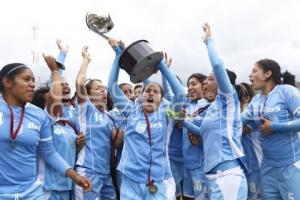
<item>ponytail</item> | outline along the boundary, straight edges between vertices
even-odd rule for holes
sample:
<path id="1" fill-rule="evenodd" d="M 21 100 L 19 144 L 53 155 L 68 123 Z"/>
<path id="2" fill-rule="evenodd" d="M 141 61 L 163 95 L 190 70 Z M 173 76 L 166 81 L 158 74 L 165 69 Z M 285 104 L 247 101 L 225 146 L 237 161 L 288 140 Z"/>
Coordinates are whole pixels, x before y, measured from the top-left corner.
<path id="1" fill-rule="evenodd" d="M 294 75 L 287 71 L 286 71 L 281 75 L 282 79 L 282 83 L 284 84 L 293 85 L 291 86 L 296 86 L 296 84 L 295 75 Z"/>

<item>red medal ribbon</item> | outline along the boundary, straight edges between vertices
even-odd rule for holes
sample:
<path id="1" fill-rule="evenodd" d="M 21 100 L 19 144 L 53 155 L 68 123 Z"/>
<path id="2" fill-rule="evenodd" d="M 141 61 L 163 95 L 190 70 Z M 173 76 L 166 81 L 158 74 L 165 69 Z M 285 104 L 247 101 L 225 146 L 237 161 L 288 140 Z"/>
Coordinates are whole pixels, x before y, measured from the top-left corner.
<path id="1" fill-rule="evenodd" d="M 15 131 L 13 130 L 14 128 L 14 113 L 12 109 L 9 104 L 8 104 L 4 98 L 3 98 L 5 101 L 10 111 L 10 140 L 11 142 L 15 142 L 17 136 L 21 127 L 25 114 L 25 105 L 23 106 L 22 107 L 20 119 L 17 127 Z"/>
<path id="2" fill-rule="evenodd" d="M 147 114 L 144 112 L 145 119 L 146 121 L 148 137 L 149 140 L 148 141 L 150 148 L 150 160 L 148 174 L 147 180 L 147 184 L 146 184 L 149 188 L 149 192 L 153 194 L 157 192 L 157 186 L 155 185 L 155 181 L 150 179 L 151 175 L 152 159 L 152 149 L 151 151 L 152 145 L 151 131 L 149 119 Z"/>

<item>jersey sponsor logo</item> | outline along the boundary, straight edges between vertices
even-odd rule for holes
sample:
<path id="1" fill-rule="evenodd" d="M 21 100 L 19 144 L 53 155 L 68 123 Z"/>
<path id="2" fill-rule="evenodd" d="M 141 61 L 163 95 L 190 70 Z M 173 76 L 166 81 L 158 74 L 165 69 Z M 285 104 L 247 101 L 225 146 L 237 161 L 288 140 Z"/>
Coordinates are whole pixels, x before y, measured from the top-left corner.
<path id="1" fill-rule="evenodd" d="M 137 132 L 141 134 L 144 133 L 146 133 L 146 129 L 147 127 L 146 123 L 142 122 L 138 122 L 135 129 L 136 129 Z M 150 123 L 150 128 L 152 129 L 153 127 L 153 129 L 157 128 L 161 128 L 163 127 L 163 123 L 161 122 L 156 122 L 154 123 Z"/>
<path id="2" fill-rule="evenodd" d="M 202 116 L 198 115 L 194 117 L 193 118 L 193 119 L 199 121 L 201 121 L 205 118 Z"/>
<path id="3" fill-rule="evenodd" d="M 278 106 L 274 106 L 276 107 L 266 107 L 264 110 L 265 113 L 275 112 L 279 112 L 280 111 L 280 107 Z"/>
<path id="4" fill-rule="evenodd" d="M 152 128 L 162 128 L 163 126 L 162 122 L 157 122 L 155 123 L 151 123 L 150 126 Z"/>
<path id="5" fill-rule="evenodd" d="M 29 122 L 28 125 L 29 126 L 26 128 L 31 129 L 35 130 L 40 131 L 40 126 L 33 123 L 34 122 Z"/>

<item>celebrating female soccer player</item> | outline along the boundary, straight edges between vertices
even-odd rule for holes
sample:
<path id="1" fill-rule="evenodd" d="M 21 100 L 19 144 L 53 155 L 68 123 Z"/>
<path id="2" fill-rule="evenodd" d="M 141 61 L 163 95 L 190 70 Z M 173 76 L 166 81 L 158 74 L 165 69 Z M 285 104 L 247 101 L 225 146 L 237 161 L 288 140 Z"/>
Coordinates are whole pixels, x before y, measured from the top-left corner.
<path id="1" fill-rule="evenodd" d="M 48 95 L 46 110 L 49 117 L 53 124 L 53 130 L 51 134 L 53 140 L 53 144 L 55 149 L 63 158 L 68 164 L 74 168 L 75 164 L 76 154 L 76 150 L 80 151 L 84 144 L 84 137 L 82 133 L 79 133 L 79 129 L 77 120 L 75 116 L 71 117 L 68 113 L 64 115 L 65 109 L 63 109 L 62 98 L 63 100 L 63 89 L 64 87 L 61 80 L 62 79 L 60 75 L 58 70 L 58 66 L 52 56 L 43 56 L 51 72 L 51 89 Z M 66 177 L 61 176 L 52 168 L 47 163 L 45 164 L 41 161 L 39 166 L 42 172 L 38 177 L 43 177 L 43 181 L 44 197 L 45 200 L 66 199 L 70 199 L 71 192 L 73 188 L 73 184 L 71 180 Z"/>
<path id="2" fill-rule="evenodd" d="M 260 141 L 259 139 L 261 134 L 258 128 L 252 129 L 248 127 L 244 127 L 242 139 L 242 143 L 246 158 L 245 159 L 247 167 L 247 171 L 246 176 L 248 184 L 248 199 L 254 200 L 258 200 L 262 198 L 261 191 L 260 171 L 261 165 L 261 161 L 263 156 Z M 240 102 L 242 113 L 246 109 L 249 104 L 251 100 L 255 94 L 253 90 L 249 84 L 245 83 L 241 83 L 237 85 L 236 84 L 236 88 Z"/>
<path id="3" fill-rule="evenodd" d="M 260 139 L 263 155 L 261 170 L 261 180 L 263 199 L 300 199 L 300 191 L 298 185 L 300 181 L 300 141 L 299 137 L 300 123 L 300 94 L 298 89 L 290 85 L 283 85 L 281 78 L 285 83 L 289 78 L 290 73 L 285 73 L 285 77 L 281 75 L 281 69 L 279 65 L 276 61 L 269 59 L 263 59 L 256 62 L 250 75 L 250 79 L 254 90 L 261 90 L 261 93 L 254 96 L 246 111 L 243 114 L 243 121 L 245 125 L 250 124 L 254 129 L 258 127 L 261 131 Z"/>
<path id="4" fill-rule="evenodd" d="M 175 199 L 175 184 L 171 174 L 168 156 L 168 143 L 170 131 L 167 131 L 168 127 L 173 127 L 172 121 L 168 118 L 164 109 L 160 108 L 160 103 L 162 102 L 163 92 L 161 86 L 156 83 L 148 83 L 142 93 L 142 104 L 132 104 L 119 88 L 117 83 L 119 71 L 119 67 L 118 63 L 121 50 L 116 40 L 110 39 L 109 41 L 116 53 L 116 57 L 111 70 L 108 86 L 113 99 L 118 108 L 126 116 L 126 126 L 124 138 L 124 146 L 120 163 L 118 168 L 123 174 L 121 188 L 121 199 L 124 200 L 148 200 L 160 199 L 164 200 Z M 179 103 L 183 101 L 184 91 L 181 85 L 174 75 L 170 73 L 162 60 L 158 67 L 161 72 L 168 80 L 174 92 L 174 102 Z M 180 104 L 173 109 L 180 110 Z"/>
<path id="5" fill-rule="evenodd" d="M 216 200 L 222 199 L 229 200 L 243 200 L 247 198 L 247 185 L 244 173 L 240 166 L 240 158 L 244 156 L 240 140 L 242 133 L 242 125 L 240 117 L 240 106 L 237 94 L 234 88 L 235 79 L 236 77 L 234 73 L 228 70 L 226 70 L 215 49 L 211 34 L 210 27 L 208 24 L 204 24 L 203 29 L 205 34 L 203 39 L 207 47 L 208 53 L 213 69 L 213 73 L 209 74 L 204 83 L 203 92 L 205 93 L 205 97 L 210 103 L 210 107 L 202 107 L 206 109 L 206 113 L 202 120 L 199 133 L 202 137 L 204 149 L 204 171 L 207 175 L 209 192 L 209 198 Z"/>
<path id="6" fill-rule="evenodd" d="M 203 200 L 207 198 L 207 180 L 205 176 L 204 169 L 204 159 L 203 144 L 201 136 L 193 134 L 194 130 L 190 129 L 190 126 L 201 126 L 202 120 L 204 116 L 209 105 L 209 103 L 203 96 L 202 87 L 203 89 L 203 83 L 206 78 L 206 76 L 200 73 L 196 73 L 191 75 L 188 79 L 188 91 L 189 97 L 186 103 L 185 108 L 185 113 L 189 116 L 190 122 L 185 121 L 183 124 L 183 148 L 184 168 L 183 191 L 184 199 L 188 200 L 192 199 L 199 200 Z M 188 125 L 188 123 L 192 123 L 194 125 Z"/>
<path id="7" fill-rule="evenodd" d="M 27 66 L 21 63 L 13 63 L 4 66 L 0 72 L 0 87 L 2 94 L 0 97 L 0 140 L 2 144 L 0 158 L 0 199 L 24 198 L 27 199 L 43 199 L 42 186 L 36 182 L 37 178 L 37 155 L 39 154 L 51 167 L 60 172 L 61 176 L 66 175 L 72 179 L 86 191 L 90 190 L 91 184 L 87 179 L 81 176 L 77 175 L 75 171 L 57 154 L 53 147 L 51 135 L 51 125 L 49 120 L 43 110 L 29 103 L 32 100 L 35 86 L 33 73 Z"/>
<path id="8" fill-rule="evenodd" d="M 94 186 L 90 192 L 86 193 L 82 192 L 81 188 L 77 187 L 75 189 L 76 200 L 89 199 L 96 199 L 98 198 L 108 200 L 108 199 L 115 200 L 115 189 L 113 185 L 110 170 L 111 142 L 113 126 L 114 126 L 112 119 L 106 110 L 107 98 L 107 92 L 101 81 L 96 79 L 88 81 L 86 85 L 86 73 L 90 58 L 87 45 L 82 50 L 83 61 L 77 76 L 76 83 L 77 100 L 79 108 L 80 128 L 85 134 L 86 142 L 85 147 L 78 153 L 78 159 L 76 163 L 77 167 L 76 169 L 78 173 L 86 176 L 91 179 Z"/>

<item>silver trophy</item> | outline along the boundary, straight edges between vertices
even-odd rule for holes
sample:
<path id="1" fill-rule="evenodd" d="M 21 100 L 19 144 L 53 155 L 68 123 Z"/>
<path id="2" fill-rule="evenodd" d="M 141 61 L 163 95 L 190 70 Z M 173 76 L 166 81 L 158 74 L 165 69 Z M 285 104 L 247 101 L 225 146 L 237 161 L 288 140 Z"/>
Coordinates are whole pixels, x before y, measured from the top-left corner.
<path id="1" fill-rule="evenodd" d="M 96 33 L 102 37 L 107 40 L 110 38 L 106 36 L 105 33 L 109 32 L 114 26 L 114 24 L 110 16 L 100 15 L 99 15 L 92 13 L 87 13 L 86 16 L 86 23 L 89 29 Z"/>
<path id="2" fill-rule="evenodd" d="M 152 48 L 148 45 L 148 41 L 144 40 L 139 40 L 129 45 L 125 50 L 124 42 L 119 43 L 119 45 L 123 51 L 120 57 L 119 63 L 120 67 L 126 71 L 130 76 L 130 80 L 134 83 L 138 83 L 143 81 L 152 75 L 156 71 L 156 67 L 160 61 L 163 57 L 162 53 L 158 52 L 154 52 Z M 99 15 L 92 13 L 86 13 L 86 23 L 89 29 L 102 37 L 107 40 L 110 38 L 104 34 L 108 33 L 114 26 L 114 24 L 110 16 L 111 15 L 104 16 L 106 15 Z"/>

